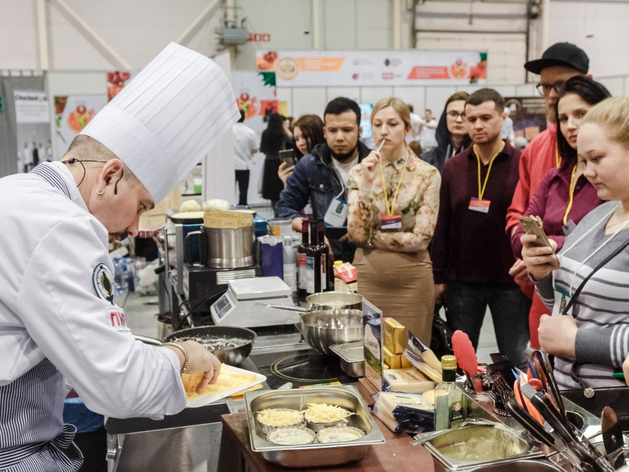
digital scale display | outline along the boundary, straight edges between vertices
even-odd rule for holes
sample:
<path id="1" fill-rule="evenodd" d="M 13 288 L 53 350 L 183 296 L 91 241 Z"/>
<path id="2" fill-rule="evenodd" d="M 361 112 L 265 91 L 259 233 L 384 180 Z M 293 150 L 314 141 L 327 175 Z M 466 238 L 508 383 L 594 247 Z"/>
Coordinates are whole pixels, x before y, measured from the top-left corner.
<path id="1" fill-rule="evenodd" d="M 220 319 L 231 310 L 232 306 L 227 296 L 225 295 L 219 299 L 215 304 L 214 306 L 216 311 L 216 315 L 218 319 Z"/>

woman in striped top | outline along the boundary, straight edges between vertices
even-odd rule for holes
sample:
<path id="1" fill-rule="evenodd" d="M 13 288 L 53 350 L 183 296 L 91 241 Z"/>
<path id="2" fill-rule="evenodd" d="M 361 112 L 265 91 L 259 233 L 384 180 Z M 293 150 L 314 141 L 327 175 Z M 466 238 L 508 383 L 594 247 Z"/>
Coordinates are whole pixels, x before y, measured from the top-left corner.
<path id="1" fill-rule="evenodd" d="M 620 370 L 629 350 L 629 250 L 624 250 L 603 265 L 586 283 L 580 295 L 574 301 L 566 316 L 560 316 L 581 283 L 600 264 L 629 239 L 629 98 L 617 97 L 605 100 L 590 110 L 582 122 L 577 141 L 579 161 L 585 166 L 584 175 L 596 189 L 599 198 L 610 201 L 591 211 L 567 238 L 558 257 L 553 254 L 554 247 L 533 247 L 536 237 L 531 235 L 522 236 L 524 262 L 540 296 L 554 316 L 542 315 L 538 333 L 541 347 L 556 356 L 555 374 L 561 389 L 619 386 L 625 384 L 611 375 L 616 370 Z M 557 258 L 561 267 L 555 271 Z"/>

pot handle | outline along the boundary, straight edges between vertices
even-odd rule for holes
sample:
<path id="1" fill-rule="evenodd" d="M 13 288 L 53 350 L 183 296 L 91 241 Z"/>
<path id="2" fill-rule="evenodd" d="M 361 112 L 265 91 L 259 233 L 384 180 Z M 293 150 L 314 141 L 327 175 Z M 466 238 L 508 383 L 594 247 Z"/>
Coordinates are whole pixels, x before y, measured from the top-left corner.
<path id="1" fill-rule="evenodd" d="M 205 255 L 206 248 L 204 242 L 204 232 L 200 231 L 194 231 L 187 233 L 184 239 L 184 260 L 189 261 L 191 264 L 193 259 L 191 251 L 189 238 L 194 235 L 199 235 L 200 241 L 200 256 L 202 264 L 206 259 Z"/>
<path id="2" fill-rule="evenodd" d="M 259 306 L 260 306 L 271 309 L 282 310 L 295 312 L 304 313 L 302 314 L 310 313 L 310 310 L 306 308 L 302 307 L 285 305 L 279 305 L 260 303 L 259 302 L 254 305 Z"/>

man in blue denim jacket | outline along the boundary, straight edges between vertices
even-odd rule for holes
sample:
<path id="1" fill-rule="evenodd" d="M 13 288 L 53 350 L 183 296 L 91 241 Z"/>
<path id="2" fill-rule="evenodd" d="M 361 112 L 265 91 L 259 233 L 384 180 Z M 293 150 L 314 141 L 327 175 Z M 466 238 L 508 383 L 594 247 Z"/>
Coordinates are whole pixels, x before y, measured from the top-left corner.
<path id="1" fill-rule="evenodd" d="M 359 140 L 362 130 L 360 126 L 361 112 L 357 103 L 347 98 L 340 97 L 331 101 L 326 107 L 324 114 L 324 134 L 326 142 L 315 147 L 310 154 L 303 157 L 296 165 L 293 173 L 287 180 L 286 188 L 282 192 L 276 207 L 275 216 L 279 218 L 291 218 L 293 230 L 301 232 L 302 212 L 310 198 L 315 219 L 324 219 L 333 226 L 346 226 L 346 220 L 341 224 L 335 224 L 326 217 L 329 207 L 334 204 L 334 209 L 339 209 L 345 201 L 346 211 L 347 194 L 346 185 L 350 169 L 370 153 L 370 149 Z M 339 237 L 333 237 L 342 232 L 335 231 L 334 236 L 330 234 L 329 240 L 335 259 L 352 262 L 356 246 L 349 242 L 346 233 Z"/>

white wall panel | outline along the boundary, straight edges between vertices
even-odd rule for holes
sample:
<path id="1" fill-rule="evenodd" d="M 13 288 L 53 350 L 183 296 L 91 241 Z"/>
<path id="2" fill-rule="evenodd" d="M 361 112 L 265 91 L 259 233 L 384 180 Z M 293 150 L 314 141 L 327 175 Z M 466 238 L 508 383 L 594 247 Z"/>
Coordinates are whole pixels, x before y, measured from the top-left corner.
<path id="1" fill-rule="evenodd" d="M 613 95 L 619 95 L 621 96 L 625 94 L 625 77 L 608 77 L 606 78 L 601 78 L 600 81 L 609 91 Z"/>
<path id="2" fill-rule="evenodd" d="M 431 87 L 426 89 L 426 99 L 424 108 L 428 108 L 432 110 L 434 116 L 439 116 L 443 110 L 445 103 L 450 96 L 457 91 L 457 87 Z"/>
<path id="3" fill-rule="evenodd" d="M 361 94 L 360 103 L 370 103 L 375 104 L 379 99 L 393 96 L 393 87 L 361 87 Z"/>
<path id="4" fill-rule="evenodd" d="M 309 113 L 322 114 L 322 105 L 324 108 L 327 101 L 326 89 L 323 87 L 301 87 L 292 89 L 292 114 L 296 117 Z"/>
<path id="5" fill-rule="evenodd" d="M 340 97 L 344 97 L 349 98 L 357 102 L 360 102 L 360 87 L 327 87 L 327 102 L 328 102 L 335 98 Z M 324 109 L 322 108 L 320 113 L 321 117 Z"/>
<path id="6" fill-rule="evenodd" d="M 425 99 L 425 91 L 426 87 L 420 86 L 416 86 L 414 87 L 394 87 L 393 94 L 394 96 L 403 100 L 407 103 L 413 105 L 414 109 L 414 112 L 421 115 L 422 111 L 425 107 L 424 101 Z"/>
<path id="7" fill-rule="evenodd" d="M 0 6 L 2 13 L 0 17 L 0 69 L 39 69 L 39 58 L 36 12 L 36 1 L 22 1 L 0 0 Z"/>
<path id="8" fill-rule="evenodd" d="M 552 1 L 550 5 L 550 17 L 549 40 L 550 44 L 561 41 L 567 41 L 576 44 L 586 51 L 590 59 L 590 72 L 596 77 L 629 74 L 629 29 L 626 24 L 629 17 L 629 4 L 625 2 L 604 2 L 600 1 L 578 2 Z"/>
<path id="9" fill-rule="evenodd" d="M 288 111 L 289 115 L 295 116 L 292 107 L 292 88 L 276 88 L 276 96 L 277 100 L 286 102 L 288 107 Z"/>

